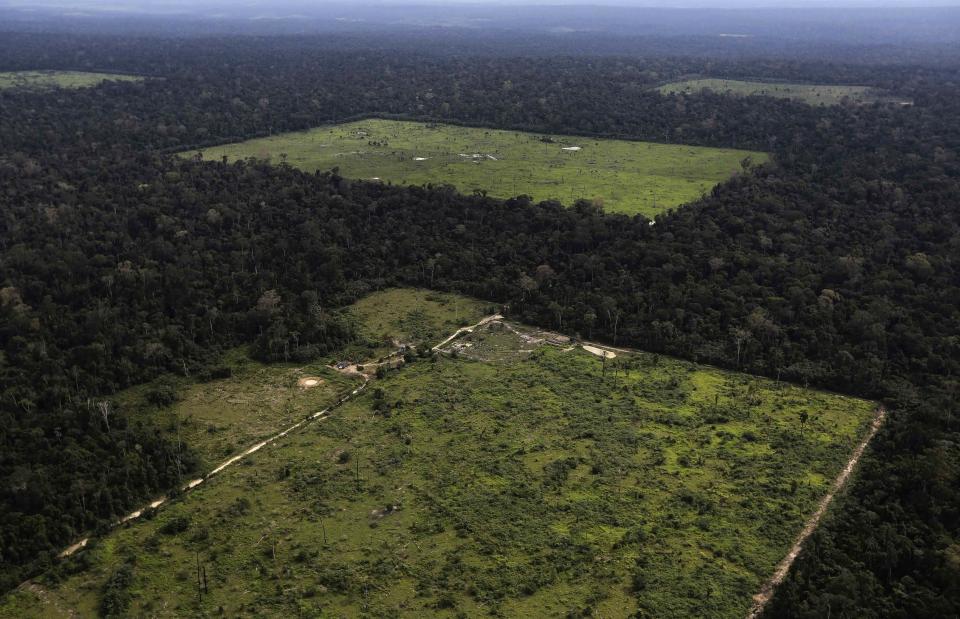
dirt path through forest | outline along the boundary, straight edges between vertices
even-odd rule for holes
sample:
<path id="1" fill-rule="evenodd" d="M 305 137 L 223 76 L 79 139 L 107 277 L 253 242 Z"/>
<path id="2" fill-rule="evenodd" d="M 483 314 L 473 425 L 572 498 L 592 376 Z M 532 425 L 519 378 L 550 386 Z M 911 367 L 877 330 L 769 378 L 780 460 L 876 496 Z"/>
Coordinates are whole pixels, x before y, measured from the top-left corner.
<path id="1" fill-rule="evenodd" d="M 816 529 L 830 504 L 835 496 L 843 487 L 858 463 L 866 448 L 883 423 L 886 417 L 886 410 L 882 406 L 877 409 L 876 415 L 867 434 L 855 450 L 850 459 L 835 480 L 830 490 L 822 499 L 813 515 L 807 520 L 803 529 L 788 553 L 777 566 L 771 578 L 766 581 L 758 594 L 754 595 L 754 603 L 746 619 L 756 619 L 760 617 L 773 595 L 777 586 L 781 584 L 802 549 L 803 545 Z"/>

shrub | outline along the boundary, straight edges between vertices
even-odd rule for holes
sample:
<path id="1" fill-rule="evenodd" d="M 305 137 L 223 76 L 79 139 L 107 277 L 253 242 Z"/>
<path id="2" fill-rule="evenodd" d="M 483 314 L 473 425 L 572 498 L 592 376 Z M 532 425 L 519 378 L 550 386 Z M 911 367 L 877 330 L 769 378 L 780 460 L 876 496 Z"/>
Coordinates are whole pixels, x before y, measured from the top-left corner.
<path id="1" fill-rule="evenodd" d="M 181 515 L 173 518 L 165 523 L 159 528 L 159 532 L 165 535 L 174 535 L 186 531 L 190 525 L 190 521 L 189 517 Z"/>
<path id="2" fill-rule="evenodd" d="M 108 579 L 103 588 L 99 610 L 100 616 L 105 618 L 124 617 L 131 601 L 129 589 L 133 581 L 133 566 L 129 563 L 123 563 Z"/>
<path id="3" fill-rule="evenodd" d="M 148 402 L 159 408 L 170 406 L 178 401 L 180 397 L 175 385 L 170 382 L 163 381 L 158 383 L 146 393 L 146 398 Z"/>
<path id="4" fill-rule="evenodd" d="M 574 470 L 578 464 L 578 459 L 573 457 L 566 457 L 568 458 L 559 459 L 548 464 L 544 468 L 544 475 L 543 486 L 550 488 L 559 488 L 565 483 L 569 475 L 570 471 Z"/>

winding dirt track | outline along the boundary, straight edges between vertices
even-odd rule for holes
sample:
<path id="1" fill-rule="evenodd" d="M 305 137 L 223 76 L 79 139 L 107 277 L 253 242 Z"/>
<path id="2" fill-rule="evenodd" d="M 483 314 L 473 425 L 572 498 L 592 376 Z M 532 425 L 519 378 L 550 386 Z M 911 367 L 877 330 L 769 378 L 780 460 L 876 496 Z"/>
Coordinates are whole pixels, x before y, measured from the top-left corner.
<path id="1" fill-rule="evenodd" d="M 881 406 L 876 410 L 876 415 L 868 433 L 857 447 L 846 465 L 835 480 L 830 490 L 822 499 L 813 515 L 807 520 L 803 529 L 788 553 L 777 566 L 772 576 L 764 584 L 759 593 L 754 596 L 754 603 L 746 619 L 759 619 L 773 595 L 777 586 L 784 580 L 806 541 L 811 535 L 819 524 L 822 518 L 837 492 L 843 487 L 858 463 L 866 448 L 883 423 L 886 417 L 886 410 Z"/>

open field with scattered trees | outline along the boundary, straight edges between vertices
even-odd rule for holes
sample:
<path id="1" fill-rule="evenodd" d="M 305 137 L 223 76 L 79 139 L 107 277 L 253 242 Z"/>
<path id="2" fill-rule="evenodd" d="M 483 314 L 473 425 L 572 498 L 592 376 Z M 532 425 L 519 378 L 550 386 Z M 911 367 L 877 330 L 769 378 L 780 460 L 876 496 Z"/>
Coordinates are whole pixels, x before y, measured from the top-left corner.
<path id="1" fill-rule="evenodd" d="M 222 364 L 206 375 L 197 379 L 171 375 L 120 392 L 110 399 L 115 413 L 129 416 L 136 422 L 152 424 L 162 429 L 175 444 L 191 447 L 200 470 L 209 470 L 231 455 L 329 405 L 341 394 L 356 386 L 357 381 L 332 370 L 322 360 L 304 364 L 284 363 L 264 364 L 249 357 L 247 348 L 238 348 L 227 353 Z M 187 451 L 181 457 L 192 457 Z"/>
<path id="2" fill-rule="evenodd" d="M 387 349 L 394 350 L 398 344 L 413 344 L 426 348 L 440 341 L 463 325 L 474 324 L 485 316 L 495 312 L 497 305 L 460 295 L 423 289 L 401 288 L 393 288 L 372 293 L 362 298 L 348 308 L 349 315 L 356 321 L 360 341 L 366 346 L 365 350 L 353 352 L 350 356 L 358 360 L 382 355 Z"/>
<path id="3" fill-rule="evenodd" d="M 740 617 L 841 468 L 873 416 L 870 402 L 643 353 L 619 353 L 606 359 L 571 346 L 546 343 L 557 335 L 496 320 L 454 341 L 440 354 L 409 354 L 405 366 L 384 373 L 369 389 L 328 417 L 293 433 L 168 506 L 106 536 L 28 587 L 8 596 L 0 607 L 2 617 L 59 616 L 68 608 L 83 614 L 174 616 L 224 613 L 232 615 L 422 616 L 426 611 L 440 615 L 566 616 L 573 614 Z M 463 324 L 483 306 L 467 298 L 396 289 L 366 297 L 352 311 L 362 333 L 378 333 L 393 340 Z M 288 385 L 292 370 L 254 368 L 246 372 L 242 392 L 251 402 L 275 399 L 278 380 Z M 239 388 L 238 375 L 191 386 L 188 397 L 200 401 L 229 399 Z M 312 390 L 290 390 L 287 408 L 314 405 Z"/>
<path id="4" fill-rule="evenodd" d="M 202 151 L 204 158 L 236 160 L 254 157 L 289 164 L 308 171 L 338 168 L 344 177 L 408 185 L 449 184 L 466 193 L 481 192 L 504 198 L 527 194 L 536 200 L 556 199 L 568 205 L 579 199 L 592 200 L 606 211 L 652 216 L 696 199 L 719 183 L 743 171 L 741 162 L 765 163 L 767 155 L 751 151 L 474 128 L 440 124 L 373 119 L 212 147 Z"/>
<path id="5" fill-rule="evenodd" d="M 96 86 L 107 81 L 139 81 L 144 78 L 132 75 L 115 74 L 73 71 L 19 71 L 15 72 L 0 72 L 0 89 L 15 88 L 29 90 L 47 90 L 57 88 L 67 88 L 72 89 Z"/>
<path id="6" fill-rule="evenodd" d="M 909 102 L 884 95 L 876 89 L 868 86 L 817 84 L 787 83 L 715 79 L 694 79 L 671 83 L 658 88 L 659 92 L 666 94 L 699 94 L 707 90 L 717 93 L 739 96 L 765 96 L 798 100 L 811 105 L 834 105 L 846 103 L 861 104 L 883 101 Z"/>

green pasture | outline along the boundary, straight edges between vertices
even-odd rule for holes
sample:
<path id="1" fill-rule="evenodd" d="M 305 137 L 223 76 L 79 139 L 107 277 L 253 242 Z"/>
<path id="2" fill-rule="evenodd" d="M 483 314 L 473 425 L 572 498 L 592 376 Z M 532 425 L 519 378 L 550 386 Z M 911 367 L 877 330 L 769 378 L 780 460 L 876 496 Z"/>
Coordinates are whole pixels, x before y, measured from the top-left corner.
<path id="1" fill-rule="evenodd" d="M 257 158 L 286 163 L 311 172 L 338 168 L 344 177 L 408 185 L 449 184 L 466 193 L 482 191 L 503 198 L 529 194 L 536 201 L 554 199 L 569 205 L 581 198 L 597 201 L 606 211 L 652 216 L 696 199 L 717 184 L 742 171 L 741 162 L 748 157 L 757 165 L 768 160 L 764 153 L 738 150 L 461 127 L 452 125 L 373 119 L 208 148 L 201 153 L 208 160 Z M 196 156 L 196 150 L 183 156 Z"/>
<path id="2" fill-rule="evenodd" d="M 439 292 L 424 289 L 394 288 L 373 293 L 359 300 L 347 310 L 358 321 L 360 336 L 371 342 L 379 342 L 394 348 L 394 342 L 434 345 L 463 326 L 476 323 L 483 317 L 496 311 L 496 305 L 455 294 Z"/>
<path id="3" fill-rule="evenodd" d="M 714 79 L 693 79 L 663 85 L 657 90 L 664 94 L 698 94 L 706 90 L 738 96 L 765 96 L 800 100 L 811 105 L 834 105 L 846 103 L 861 104 L 871 103 L 875 101 L 893 101 L 905 104 L 909 103 L 883 95 L 874 88 L 865 86 L 785 83 Z"/>
<path id="4" fill-rule="evenodd" d="M 231 456 L 330 405 L 343 393 L 357 387 L 359 379 L 345 376 L 326 366 L 326 360 L 305 364 L 263 364 L 249 358 L 244 347 L 230 351 L 225 357 L 222 368 L 229 370 L 230 377 L 207 381 L 181 377 L 167 377 L 122 391 L 112 398 L 115 410 L 134 419 L 152 422 L 171 437 L 194 449 L 200 458 L 200 472 L 209 471 Z M 316 385 L 305 387 L 300 381 L 309 379 L 316 380 Z M 175 401 L 170 404 L 162 404 L 171 399 Z"/>
<path id="5" fill-rule="evenodd" d="M 46 90 L 58 88 L 72 89 L 96 86 L 106 81 L 140 81 L 144 78 L 138 76 L 74 71 L 20 71 L 16 72 L 0 72 L 0 89 L 15 88 L 33 90 Z"/>

